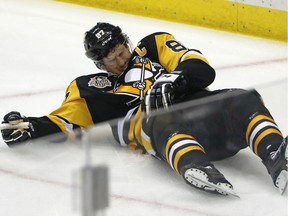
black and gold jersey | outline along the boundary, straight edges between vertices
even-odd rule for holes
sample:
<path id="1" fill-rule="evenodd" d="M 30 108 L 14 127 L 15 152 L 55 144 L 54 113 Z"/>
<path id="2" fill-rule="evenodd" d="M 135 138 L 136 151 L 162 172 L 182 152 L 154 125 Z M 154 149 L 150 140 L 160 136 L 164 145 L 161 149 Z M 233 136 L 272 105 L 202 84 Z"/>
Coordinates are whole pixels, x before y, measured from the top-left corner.
<path id="1" fill-rule="evenodd" d="M 188 49 L 178 41 L 171 34 L 163 32 L 160 32 L 149 35 L 140 41 L 134 51 L 130 66 L 117 80 L 114 91 L 115 94 L 125 95 L 130 97 L 129 103 L 140 104 L 141 95 L 146 93 L 151 86 L 160 75 L 164 73 L 169 73 L 176 70 L 181 71 L 187 80 L 187 84 L 188 88 L 197 91 L 205 88 L 214 81 L 215 75 L 214 69 L 209 65 L 207 60 L 200 51 L 193 49 Z M 144 115 L 140 105 L 139 107 L 131 107 L 131 109 L 124 118 L 119 120 L 117 127 L 114 128 L 114 135 L 121 145 L 133 148 L 140 147 L 151 154 L 156 155 L 150 140 L 149 136 L 142 127 L 142 123 Z M 135 63 L 138 56 L 139 56 L 147 60 L 145 64 L 139 63 Z M 141 82 L 141 76 L 144 77 L 143 82 Z"/>
<path id="2" fill-rule="evenodd" d="M 147 36 L 140 41 L 137 46 L 134 50 L 137 55 L 142 56 L 148 58 L 152 61 L 159 63 L 166 71 L 171 72 L 177 69 L 180 63 L 186 60 L 191 59 L 198 59 L 206 63 L 208 63 L 207 59 L 205 58 L 199 50 L 186 48 L 183 44 L 176 40 L 174 36 L 168 33 L 163 32 L 159 32 Z"/>
<path id="3" fill-rule="evenodd" d="M 147 36 L 139 42 L 132 55 L 130 63 L 125 72 L 118 77 L 114 89 L 114 93 L 131 97 L 129 103 L 139 104 L 139 99 L 143 99 L 143 97 L 148 90 L 158 77 L 165 73 L 169 73 L 175 71 L 182 71 L 182 73 L 187 79 L 189 88 L 200 89 L 205 88 L 213 82 L 215 77 L 215 72 L 201 52 L 195 49 L 189 49 L 176 40 L 173 35 L 163 32 L 158 32 Z M 144 64 L 136 60 L 140 56 L 145 62 Z"/>
<path id="4" fill-rule="evenodd" d="M 29 117 L 29 121 L 33 123 L 35 131 L 34 137 L 38 137 L 58 132 L 62 132 L 69 135 L 76 127 L 86 128 L 94 124 L 114 119 L 125 116 L 132 109 L 138 107 L 145 94 L 150 87 L 159 76 L 164 73 L 169 73 L 180 69 L 187 79 L 191 88 L 204 88 L 214 80 L 214 71 L 209 65 L 205 57 L 197 50 L 187 48 L 179 42 L 169 33 L 160 32 L 149 35 L 141 40 L 134 50 L 129 64 L 126 70 L 118 77 L 110 76 L 105 72 L 82 76 L 72 81 L 66 90 L 66 94 L 65 99 L 59 108 L 55 110 L 48 115 L 40 118 Z M 144 58 L 146 63 L 137 62 L 136 58 L 140 56 Z M 136 113 L 132 112 L 131 118 Z"/>
<path id="5" fill-rule="evenodd" d="M 75 127 L 72 125 L 76 125 L 83 128 L 86 128 L 94 124 L 117 118 L 126 114 L 128 108 L 125 102 L 127 100 L 127 96 L 118 94 L 113 94 L 113 90 L 115 82 L 115 77 L 110 76 L 106 73 L 100 73 L 80 77 L 76 79 L 67 87 L 65 99 L 60 107 L 47 116 L 49 119 L 60 127 L 62 132 L 68 132 Z"/>
<path id="6" fill-rule="evenodd" d="M 114 76 L 110 76 L 105 72 L 93 74 L 79 77 L 72 81 L 65 91 L 65 98 L 60 107 L 55 110 L 48 115 L 40 118 L 33 117 L 29 117 L 29 121 L 31 121 L 35 129 L 34 138 L 60 132 L 62 132 L 67 135 L 73 134 L 73 130 L 76 128 L 86 128 L 98 123 L 114 119 L 125 115 L 130 108 L 125 101 L 129 100 L 128 96 L 113 94 L 113 90 L 116 79 Z"/>

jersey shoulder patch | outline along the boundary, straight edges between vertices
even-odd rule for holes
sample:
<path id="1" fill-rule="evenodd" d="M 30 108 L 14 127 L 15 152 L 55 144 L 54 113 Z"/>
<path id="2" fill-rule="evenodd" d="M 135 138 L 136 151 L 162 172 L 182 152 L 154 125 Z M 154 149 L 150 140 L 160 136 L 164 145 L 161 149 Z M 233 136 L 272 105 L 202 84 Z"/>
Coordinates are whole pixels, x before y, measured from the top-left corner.
<path id="1" fill-rule="evenodd" d="M 96 88 L 103 89 L 107 87 L 112 87 L 112 83 L 111 82 L 108 78 L 109 77 L 103 76 L 93 76 L 95 77 L 91 77 L 88 83 L 88 86 L 91 87 L 91 86 Z"/>
<path id="2" fill-rule="evenodd" d="M 98 73 L 87 75 L 81 76 L 76 79 L 77 85 L 80 89 L 87 89 L 91 88 L 91 90 L 110 91 L 113 87 L 116 80 L 117 79 L 113 76 L 109 76 L 107 72 L 106 74 L 105 72 L 103 73 Z"/>

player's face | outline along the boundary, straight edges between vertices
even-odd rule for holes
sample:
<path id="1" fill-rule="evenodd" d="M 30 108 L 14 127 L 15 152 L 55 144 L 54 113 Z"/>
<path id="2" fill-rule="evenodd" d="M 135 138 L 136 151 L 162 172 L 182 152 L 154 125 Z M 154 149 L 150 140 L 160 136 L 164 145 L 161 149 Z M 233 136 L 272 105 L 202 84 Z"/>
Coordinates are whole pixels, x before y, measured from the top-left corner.
<path id="1" fill-rule="evenodd" d="M 103 66 L 104 66 L 107 71 L 112 73 L 118 75 L 122 74 L 127 67 L 131 56 L 131 53 L 128 47 L 124 44 L 118 44 L 117 46 L 108 53 L 107 57 L 104 57 L 102 61 Z"/>

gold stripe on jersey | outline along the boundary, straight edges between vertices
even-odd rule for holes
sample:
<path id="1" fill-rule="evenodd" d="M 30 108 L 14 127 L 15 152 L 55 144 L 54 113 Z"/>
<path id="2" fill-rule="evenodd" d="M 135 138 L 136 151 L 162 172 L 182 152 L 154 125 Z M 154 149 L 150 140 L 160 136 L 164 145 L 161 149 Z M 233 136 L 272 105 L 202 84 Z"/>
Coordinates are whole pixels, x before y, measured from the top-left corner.
<path id="1" fill-rule="evenodd" d="M 141 132 L 142 124 L 144 116 L 144 112 L 142 112 L 141 104 L 137 110 L 136 114 L 132 117 L 130 126 L 129 135 L 129 140 L 136 140 L 136 142 L 142 145 L 143 145 L 142 140 Z"/>
<path id="2" fill-rule="evenodd" d="M 158 34 L 160 35 L 155 35 L 155 39 L 157 48 L 158 56 L 160 63 L 168 72 L 170 72 L 174 71 L 181 61 L 183 61 L 189 59 L 199 59 L 207 63 L 208 63 L 207 59 L 201 54 L 196 52 L 190 53 L 191 50 L 190 50 L 183 46 L 180 42 L 176 41 L 175 37 L 169 34 Z M 183 56 L 185 56 L 184 58 L 182 59 Z M 186 57 L 185 55 L 187 53 Z"/>
<path id="3" fill-rule="evenodd" d="M 52 115 L 48 115 L 47 117 L 55 124 L 60 128 L 63 133 L 69 136 L 71 135 L 71 131 L 72 132 L 70 127 L 66 127 L 69 125 L 65 124 L 65 123 L 62 119 L 56 116 Z"/>
<path id="4" fill-rule="evenodd" d="M 136 140 L 143 145 L 141 133 L 143 119 L 144 117 L 144 113 L 140 111 L 142 110 L 138 109 L 138 111 L 135 116 L 136 119 L 137 117 L 135 124 L 134 132 Z"/>
<path id="5" fill-rule="evenodd" d="M 165 153 L 166 159 L 167 161 L 174 170 L 178 173 L 179 173 L 178 166 L 178 164 L 182 156 L 189 152 L 194 151 L 200 151 L 204 153 L 205 153 L 204 148 L 197 142 L 193 136 L 185 134 L 177 134 L 172 137 L 167 141 L 165 149 Z"/>
<path id="6" fill-rule="evenodd" d="M 168 141 L 165 148 L 165 154 L 167 159 L 168 159 L 169 149 L 172 143 L 176 141 L 178 139 L 185 138 L 189 138 L 195 140 L 195 138 L 193 136 L 185 134 L 177 134 L 173 136 L 168 140 Z"/>
<path id="7" fill-rule="evenodd" d="M 117 131 L 119 142 L 121 146 L 126 146 L 130 144 L 128 143 L 134 142 L 134 137 L 128 137 L 130 136 L 129 132 L 131 129 L 131 127 L 134 127 L 134 124 L 131 125 L 131 119 L 137 109 L 137 107 L 135 107 L 128 111 L 125 117 L 118 120 L 117 125 Z M 133 136 L 133 133 L 132 134 Z"/>
<path id="8" fill-rule="evenodd" d="M 141 105 L 140 105 L 137 110 L 136 114 L 133 116 L 129 122 L 128 140 L 131 142 L 128 145 L 132 144 L 137 145 L 134 143 L 136 143 L 144 148 L 149 154 L 156 155 L 156 153 L 151 143 L 150 137 L 144 132 L 142 128 L 142 124 L 144 117 L 144 113 L 142 110 Z M 138 149 L 136 148 L 135 148 L 136 150 Z"/>
<path id="9" fill-rule="evenodd" d="M 269 135 L 273 134 L 277 134 L 281 136 L 282 136 L 282 134 L 279 129 L 274 120 L 270 117 L 263 115 L 258 115 L 252 119 L 249 123 L 246 132 L 246 141 L 247 143 L 256 155 L 258 155 L 258 148 L 259 144 L 263 138 Z"/>
<path id="10" fill-rule="evenodd" d="M 187 147 L 183 149 L 182 149 L 176 153 L 174 160 L 173 167 L 174 167 L 176 172 L 179 173 L 178 166 L 179 161 L 182 156 L 187 153 L 191 151 L 196 151 L 194 150 L 203 151 L 201 152 L 205 153 L 203 149 L 204 148 L 202 148 L 199 146 L 191 146 Z"/>
<path id="11" fill-rule="evenodd" d="M 282 136 L 281 132 L 277 129 L 271 128 L 269 129 L 267 129 L 258 135 L 257 139 L 255 140 L 254 145 L 253 151 L 257 156 L 258 154 L 258 146 L 262 139 L 267 136 L 274 133 L 274 134 L 278 134 L 278 135 Z"/>
<path id="12" fill-rule="evenodd" d="M 120 87 L 116 89 L 114 93 L 121 94 L 134 95 L 138 97 L 139 97 L 140 93 L 140 89 L 135 87 L 131 86 L 131 84 L 126 84 L 128 83 L 120 85 Z M 152 83 L 150 80 L 146 79 L 147 80 L 143 80 L 145 81 L 145 85 L 144 94 L 146 94 L 146 93 L 149 89 L 151 87 Z"/>
<path id="13" fill-rule="evenodd" d="M 152 145 L 150 137 L 147 135 L 143 129 L 142 127 L 141 129 L 141 140 L 144 147 L 147 152 L 152 155 L 156 156 L 156 152 Z"/>
<path id="14" fill-rule="evenodd" d="M 193 50 L 189 50 L 188 52 L 183 55 L 180 62 L 182 62 L 189 59 L 199 59 L 203 61 L 208 64 L 209 64 L 208 60 L 200 53 Z"/>
<path id="15" fill-rule="evenodd" d="M 249 123 L 246 131 L 246 141 L 248 144 L 248 137 L 251 132 L 252 127 L 258 122 L 262 120 L 267 120 L 271 122 L 273 122 L 275 121 L 271 118 L 267 116 L 263 115 L 258 115 L 252 119 Z"/>
<path id="16" fill-rule="evenodd" d="M 116 93 L 126 93 L 130 95 L 132 94 L 134 95 L 138 95 L 136 96 L 140 95 L 140 90 L 131 86 L 127 85 L 123 86 L 122 84 L 115 92 Z"/>
<path id="17" fill-rule="evenodd" d="M 137 143 L 133 142 L 131 142 L 126 146 L 131 150 L 135 151 L 139 150 Z"/>
<path id="18" fill-rule="evenodd" d="M 136 114 L 131 118 L 129 131 L 128 134 L 128 139 L 131 141 L 136 140 L 139 144 L 139 142 L 141 135 L 141 126 L 144 114 L 145 113 L 141 112 L 141 108 L 138 108 Z M 140 127 L 139 125 L 140 123 Z"/>
<path id="19" fill-rule="evenodd" d="M 79 90 L 77 86 L 76 81 L 74 80 L 67 89 L 66 92 L 68 96 L 59 108 L 54 111 L 47 116 L 50 120 L 56 124 L 65 134 L 69 133 L 69 131 L 66 127 L 64 123 L 56 116 L 60 116 L 64 119 L 65 119 L 72 124 L 78 125 L 82 127 L 86 128 L 93 125 L 93 121 L 85 100 L 85 99 L 81 98 L 80 95 Z"/>

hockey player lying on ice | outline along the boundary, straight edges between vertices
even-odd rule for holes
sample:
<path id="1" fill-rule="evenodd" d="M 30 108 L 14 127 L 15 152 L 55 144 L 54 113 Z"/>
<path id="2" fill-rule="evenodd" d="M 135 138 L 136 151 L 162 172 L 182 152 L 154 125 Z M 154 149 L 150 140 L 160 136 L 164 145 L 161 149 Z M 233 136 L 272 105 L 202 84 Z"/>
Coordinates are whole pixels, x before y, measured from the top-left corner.
<path id="1" fill-rule="evenodd" d="M 120 120 L 117 127 L 112 127 L 114 136 L 122 146 L 143 150 L 166 162 L 176 172 L 183 176 L 184 180 L 193 187 L 207 191 L 226 195 L 234 192 L 231 184 L 214 166 L 211 161 L 226 158 L 236 154 L 240 150 L 248 146 L 263 162 L 273 180 L 274 185 L 283 193 L 287 184 L 287 143 L 266 107 L 262 103 L 260 95 L 255 91 L 247 91 L 239 89 L 229 89 L 210 91 L 206 89 L 214 80 L 215 72 L 201 52 L 197 50 L 187 48 L 180 43 L 169 33 L 160 32 L 149 35 L 140 41 L 134 50 L 128 37 L 120 28 L 107 23 L 98 23 L 93 28 L 85 33 L 84 44 L 87 57 L 93 60 L 96 66 L 104 72 L 78 77 L 67 87 L 65 100 L 60 107 L 47 116 L 39 117 L 24 117 L 18 112 L 13 111 L 5 115 L 3 123 L 7 125 L 13 125 L 14 129 L 1 128 L 3 139 L 10 147 L 29 140 L 60 132 L 68 136 L 77 128 L 86 128 L 98 123 L 125 116 L 125 120 Z M 162 107 L 168 109 L 180 103 L 203 98 L 208 99 L 217 96 L 216 102 L 196 105 L 176 112 L 162 112 L 158 115 L 150 115 L 152 111 Z M 195 115 L 190 119 L 188 113 L 192 110 L 201 110 L 205 115 L 199 115 L 200 119 Z M 22 122 L 29 122 L 29 128 L 16 128 Z M 202 107 L 213 106 L 206 111 Z M 143 110 L 149 114 L 143 114 Z"/>

